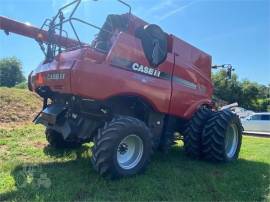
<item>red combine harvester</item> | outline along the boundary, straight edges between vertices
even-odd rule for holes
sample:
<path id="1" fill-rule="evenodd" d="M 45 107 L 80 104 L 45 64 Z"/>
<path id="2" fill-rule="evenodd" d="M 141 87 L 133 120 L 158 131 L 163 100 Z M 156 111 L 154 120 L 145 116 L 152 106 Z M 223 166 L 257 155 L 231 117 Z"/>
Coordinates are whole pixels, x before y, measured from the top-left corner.
<path id="1" fill-rule="evenodd" d="M 104 25 L 100 27 L 80 19 L 73 17 L 81 1 L 77 0 L 60 9 L 55 17 L 46 20 L 40 29 L 17 22 L 4 17 L 0 17 L 0 29 L 4 30 L 7 34 L 11 32 L 30 37 L 38 41 L 45 55 L 43 63 L 30 73 L 28 81 L 29 89 L 40 95 L 44 100 L 43 108 L 33 122 L 45 125 L 46 129 L 46 137 L 50 145 L 55 148 L 66 147 L 76 147 L 87 142 L 94 142 L 92 149 L 92 163 L 95 169 L 104 177 L 115 178 L 132 175 L 143 171 L 149 162 L 151 154 L 156 150 L 167 151 L 179 136 L 175 135 L 180 133 L 183 138 L 185 151 L 190 157 L 226 162 L 237 159 L 241 147 L 242 127 L 238 117 L 234 114 L 227 110 L 218 111 L 214 110 L 212 99 L 213 88 L 211 80 L 211 56 L 181 40 L 173 35 L 165 33 L 158 25 L 150 24 L 131 14 L 131 7 L 123 1 L 118 1 L 129 9 L 129 13 L 118 15 L 108 15 Z M 73 23 L 81 23 L 96 28 L 99 32 L 91 44 L 81 42 Z M 63 29 L 63 24 L 69 24 L 77 40 L 67 38 L 67 33 Z M 71 6 L 75 7 L 68 18 L 64 18 L 64 10 Z M 230 74 L 231 67 L 227 70 Z"/>

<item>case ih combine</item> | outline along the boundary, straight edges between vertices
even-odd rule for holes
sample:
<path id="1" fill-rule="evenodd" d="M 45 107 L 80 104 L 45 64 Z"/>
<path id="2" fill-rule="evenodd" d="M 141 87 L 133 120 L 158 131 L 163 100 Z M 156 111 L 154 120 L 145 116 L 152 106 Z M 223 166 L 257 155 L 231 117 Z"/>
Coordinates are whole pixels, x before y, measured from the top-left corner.
<path id="1" fill-rule="evenodd" d="M 99 174 L 105 177 L 114 178 L 133 175 L 142 172 L 146 167 L 150 159 L 151 154 L 156 150 L 167 151 L 176 140 L 175 131 L 183 135 L 184 149 L 187 155 L 196 158 L 202 158 L 214 161 L 228 162 L 237 159 L 241 147 L 242 129 L 239 118 L 228 110 L 218 111 L 213 110 L 214 105 L 211 99 L 213 91 L 211 79 L 211 56 L 181 40 L 173 35 L 165 33 L 158 25 L 150 24 L 131 14 L 130 6 L 122 1 L 118 1 L 129 9 L 129 13 L 117 15 L 108 15 L 102 28 L 77 18 L 73 17 L 81 1 L 77 0 L 60 9 L 54 18 L 46 20 L 40 29 L 17 22 L 4 17 L 0 17 L 0 28 L 7 33 L 15 33 L 36 39 L 45 54 L 45 60 L 34 70 L 30 73 L 28 81 L 29 89 L 40 95 L 44 100 L 43 109 L 33 122 L 45 125 L 46 129 L 46 137 L 50 145 L 56 148 L 75 147 L 87 142 L 93 142 L 92 153 L 92 164 Z M 99 32 L 95 39 L 89 44 L 81 41 L 73 25 L 74 21 L 96 28 Z M 63 24 L 69 24 L 77 39 L 69 39 L 63 28 Z M 64 9 L 75 6 L 68 19 L 64 17 Z"/>

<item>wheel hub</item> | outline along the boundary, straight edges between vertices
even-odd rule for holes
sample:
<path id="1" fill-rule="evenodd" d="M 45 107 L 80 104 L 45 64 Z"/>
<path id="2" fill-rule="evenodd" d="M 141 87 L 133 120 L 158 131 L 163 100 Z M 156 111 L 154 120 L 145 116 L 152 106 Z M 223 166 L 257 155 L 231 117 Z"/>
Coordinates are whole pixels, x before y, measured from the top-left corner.
<path id="1" fill-rule="evenodd" d="M 136 166 L 137 166 L 141 159 L 143 154 L 143 142 L 141 138 L 137 135 L 133 134 L 125 137 L 119 144 L 117 150 L 117 162 L 119 166 L 123 169 L 128 170 L 133 168 Z"/>
<path id="2" fill-rule="evenodd" d="M 237 126 L 235 124 L 231 124 L 228 128 L 226 133 L 225 142 L 225 148 L 226 154 L 228 158 L 232 158 L 235 154 L 238 146 L 238 133 Z"/>
<path id="3" fill-rule="evenodd" d="M 121 144 L 120 144 L 118 148 L 118 152 L 122 155 L 126 153 L 128 149 L 128 145 L 124 143 L 123 143 Z"/>

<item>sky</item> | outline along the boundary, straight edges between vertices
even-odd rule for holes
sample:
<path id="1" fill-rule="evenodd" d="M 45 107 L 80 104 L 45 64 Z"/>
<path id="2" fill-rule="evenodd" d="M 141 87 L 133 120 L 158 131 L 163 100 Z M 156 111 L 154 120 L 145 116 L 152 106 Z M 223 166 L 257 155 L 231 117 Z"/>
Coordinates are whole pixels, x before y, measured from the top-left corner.
<path id="1" fill-rule="evenodd" d="M 266 85 L 270 83 L 270 0 L 126 0 L 132 7 L 132 13 L 140 17 L 150 23 L 160 25 L 165 32 L 173 34 L 204 51 L 208 53 L 212 56 L 213 64 L 231 64 L 235 67 L 235 71 L 238 75 L 240 80 L 247 79 Z M 71 1 L 72 0 L 0 0 L 0 15 L 40 27 L 45 18 L 54 16 L 59 7 Z M 34 40 L 13 34 L 6 36 L 4 32 L 0 32 L 0 58 L 6 57 L 15 56 L 22 61 L 24 74 L 27 75 L 33 69 L 37 67 L 44 57 L 38 45 Z M 112 13 L 119 13 L 127 12 L 127 8 L 123 6 L 115 0 L 99 0 L 98 2 L 91 0 L 83 0 L 75 16 L 100 26 L 104 21 L 107 14 Z M 85 41 L 90 42 L 97 30 L 87 28 L 76 25 L 81 32 L 80 37 Z M 68 9 L 64 12 L 68 16 L 72 10 Z"/>

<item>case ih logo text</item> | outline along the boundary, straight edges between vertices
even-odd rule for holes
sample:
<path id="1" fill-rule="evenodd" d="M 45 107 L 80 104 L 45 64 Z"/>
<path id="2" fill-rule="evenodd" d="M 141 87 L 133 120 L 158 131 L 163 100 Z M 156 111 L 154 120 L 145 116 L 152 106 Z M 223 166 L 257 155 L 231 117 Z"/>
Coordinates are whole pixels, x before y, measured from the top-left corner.
<path id="1" fill-rule="evenodd" d="M 47 79 L 50 80 L 61 80 L 65 78 L 65 74 L 63 73 L 50 73 L 47 75 Z"/>
<path id="2" fill-rule="evenodd" d="M 135 71 L 139 72 L 153 76 L 158 77 L 160 77 L 161 72 L 158 70 L 156 70 L 147 66 L 144 66 L 137 63 L 133 63 L 132 65 L 132 69 Z"/>

